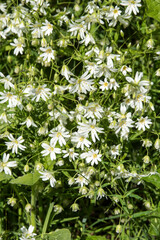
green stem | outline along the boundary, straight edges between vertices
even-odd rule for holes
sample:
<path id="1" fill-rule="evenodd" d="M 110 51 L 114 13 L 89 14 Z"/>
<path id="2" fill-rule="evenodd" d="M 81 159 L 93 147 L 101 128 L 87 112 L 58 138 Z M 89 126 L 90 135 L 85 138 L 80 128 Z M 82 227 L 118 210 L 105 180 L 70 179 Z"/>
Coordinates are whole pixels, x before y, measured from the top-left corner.
<path id="1" fill-rule="evenodd" d="M 53 209 L 54 203 L 52 203 L 54 202 L 50 203 L 50 205 L 48 209 L 48 210 L 44 223 L 42 231 L 42 234 L 45 234 L 47 230 L 48 225 L 51 213 Z"/>
<path id="2" fill-rule="evenodd" d="M 22 195 L 20 197 L 19 192 L 20 191 L 18 191 L 16 186 L 14 185 L 13 184 L 13 188 L 18 198 L 20 203 L 22 204 L 24 210 L 25 208 L 25 201 Z M 26 212 L 27 219 L 29 226 L 31 224 L 30 219 L 29 213 Z"/>
<path id="3" fill-rule="evenodd" d="M 31 214 L 31 225 L 34 226 L 34 233 L 36 230 L 36 215 L 35 211 L 36 207 L 36 195 L 35 186 L 33 185 L 31 189 L 31 207 L 32 205 Z"/>

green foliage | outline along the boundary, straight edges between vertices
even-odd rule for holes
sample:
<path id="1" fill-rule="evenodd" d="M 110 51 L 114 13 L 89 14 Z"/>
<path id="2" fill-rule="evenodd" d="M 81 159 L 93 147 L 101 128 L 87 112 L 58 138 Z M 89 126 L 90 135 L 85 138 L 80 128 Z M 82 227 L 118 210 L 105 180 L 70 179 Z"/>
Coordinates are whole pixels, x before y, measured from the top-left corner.
<path id="1" fill-rule="evenodd" d="M 106 240 L 106 237 L 104 236 L 87 236 L 86 240 Z"/>
<path id="2" fill-rule="evenodd" d="M 1 172 L 0 175 L 0 182 L 6 180 L 8 180 L 12 178 L 12 176 L 8 175 L 7 175 L 3 172 Z"/>
<path id="3" fill-rule="evenodd" d="M 159 190 L 160 188 L 160 177 L 159 173 L 156 174 L 144 177 L 142 177 L 143 180 L 152 184 L 158 188 Z"/>
<path id="4" fill-rule="evenodd" d="M 11 184 L 23 185 L 32 186 L 39 180 L 40 176 L 39 172 L 36 171 L 35 173 L 30 173 L 17 178 L 10 181 Z"/>
<path id="5" fill-rule="evenodd" d="M 147 6 L 147 15 L 150 17 L 155 19 L 160 22 L 160 0 L 146 0 Z"/>
<path id="6" fill-rule="evenodd" d="M 71 234 L 69 230 L 67 229 L 57 229 L 56 231 L 45 234 L 44 233 L 42 238 L 42 236 L 36 237 L 36 240 L 71 240 Z"/>

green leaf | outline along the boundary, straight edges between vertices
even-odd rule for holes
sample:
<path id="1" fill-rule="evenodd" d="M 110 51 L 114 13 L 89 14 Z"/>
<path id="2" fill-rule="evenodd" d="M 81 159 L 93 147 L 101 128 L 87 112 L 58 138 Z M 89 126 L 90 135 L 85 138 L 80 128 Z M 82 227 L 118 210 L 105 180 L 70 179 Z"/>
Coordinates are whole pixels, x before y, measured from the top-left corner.
<path id="1" fill-rule="evenodd" d="M 144 131 L 138 131 L 137 133 L 133 134 L 130 138 L 130 140 L 134 140 L 138 138 L 137 137 L 141 135 L 143 132 Z"/>
<path id="2" fill-rule="evenodd" d="M 143 200 L 143 198 L 136 194 L 130 194 L 130 196 L 128 196 L 136 199 Z"/>
<path id="3" fill-rule="evenodd" d="M 3 172 L 1 172 L 0 175 L 0 181 L 7 180 L 11 179 L 12 177 L 11 176 L 6 174 Z"/>
<path id="4" fill-rule="evenodd" d="M 46 240 L 44 239 L 51 240 L 71 240 L 71 234 L 69 230 L 67 229 L 58 229 L 54 232 L 50 232 L 50 233 L 43 234 L 43 238 L 42 236 L 36 237 L 36 240 Z"/>
<path id="5" fill-rule="evenodd" d="M 33 173 L 30 173 L 17 178 L 10 181 L 11 184 L 24 185 L 32 186 L 33 185 L 39 180 L 40 176 L 41 175 L 37 172 Z"/>
<path id="6" fill-rule="evenodd" d="M 87 236 L 86 240 L 106 240 L 106 237 L 104 236 Z"/>
<path id="7" fill-rule="evenodd" d="M 160 175 L 158 174 L 153 174 L 155 175 L 151 175 L 146 177 L 143 177 L 141 178 L 147 182 L 151 183 L 155 186 L 160 189 Z"/>
<path id="8" fill-rule="evenodd" d="M 145 217 L 152 216 L 150 215 L 154 212 L 152 211 L 141 211 L 143 212 L 139 212 L 132 215 L 131 218 Z"/>
<path id="9" fill-rule="evenodd" d="M 154 218 L 153 220 L 152 218 L 149 229 L 149 234 L 152 236 L 160 236 L 160 219 Z"/>
<path id="10" fill-rule="evenodd" d="M 147 15 L 152 18 L 157 19 L 155 20 L 160 21 L 160 0 L 146 0 L 147 6 Z"/>

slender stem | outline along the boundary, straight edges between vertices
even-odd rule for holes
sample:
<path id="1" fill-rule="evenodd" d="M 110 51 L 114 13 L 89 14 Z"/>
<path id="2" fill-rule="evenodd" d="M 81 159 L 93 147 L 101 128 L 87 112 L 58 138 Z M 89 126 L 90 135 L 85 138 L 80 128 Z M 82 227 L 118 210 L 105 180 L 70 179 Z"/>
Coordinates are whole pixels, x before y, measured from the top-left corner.
<path id="1" fill-rule="evenodd" d="M 48 209 L 48 210 L 44 223 L 42 231 L 42 234 L 45 234 L 47 230 L 48 225 L 51 213 L 53 209 L 54 203 L 52 203 L 54 202 L 50 203 L 50 205 Z"/>
<path id="2" fill-rule="evenodd" d="M 14 185 L 12 186 L 18 198 L 20 203 L 22 204 L 23 208 L 24 210 L 25 208 L 25 201 L 22 195 L 20 197 L 19 192 L 17 189 L 16 185 Z M 29 213 L 26 212 L 27 220 L 30 226 L 30 223 L 31 225 Z"/>
<path id="3" fill-rule="evenodd" d="M 31 225 L 34 226 L 34 233 L 36 230 L 36 215 L 35 211 L 36 207 L 36 195 L 35 186 L 33 185 L 31 189 L 31 207 L 32 205 L 31 214 Z"/>
<path id="4" fill-rule="evenodd" d="M 2 218 L 0 218 L 0 233 L 1 235 L 3 231 L 2 224 Z"/>

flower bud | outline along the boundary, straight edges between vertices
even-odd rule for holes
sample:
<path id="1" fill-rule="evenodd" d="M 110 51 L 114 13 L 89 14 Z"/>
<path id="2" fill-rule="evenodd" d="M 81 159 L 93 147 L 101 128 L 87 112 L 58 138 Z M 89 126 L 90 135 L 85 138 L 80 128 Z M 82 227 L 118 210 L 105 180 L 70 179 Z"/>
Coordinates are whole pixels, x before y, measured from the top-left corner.
<path id="1" fill-rule="evenodd" d="M 74 178 L 72 177 L 68 179 L 68 182 L 69 186 L 73 185 L 75 182 Z"/>
<path id="2" fill-rule="evenodd" d="M 62 206 L 61 206 L 57 204 L 58 205 L 54 205 L 54 212 L 57 214 L 61 213 L 63 210 Z"/>
<path id="3" fill-rule="evenodd" d="M 149 200 L 148 200 L 144 202 L 144 206 L 148 209 L 151 209 L 151 204 Z"/>
<path id="4" fill-rule="evenodd" d="M 26 109 L 29 113 L 33 108 L 32 104 L 28 103 L 30 104 L 27 104 Z"/>
<path id="5" fill-rule="evenodd" d="M 79 209 L 79 205 L 77 203 L 73 203 L 71 206 L 71 208 L 73 212 L 77 212 Z"/>
<path id="6" fill-rule="evenodd" d="M 25 208 L 26 212 L 30 212 L 32 208 L 31 204 L 27 203 L 29 204 L 26 204 Z"/>
<path id="7" fill-rule="evenodd" d="M 122 38 L 124 37 L 124 33 L 121 29 L 120 31 L 120 34 Z"/>
<path id="8" fill-rule="evenodd" d="M 12 56 L 9 55 L 7 58 L 8 63 L 11 63 L 12 61 Z"/>
<path id="9" fill-rule="evenodd" d="M 156 75 L 156 76 L 160 76 L 160 67 L 158 70 L 157 68 Z"/>
<path id="10" fill-rule="evenodd" d="M 98 190 L 97 195 L 97 199 L 101 199 L 101 198 L 106 196 L 105 191 L 104 192 L 103 188 L 100 187 Z"/>
<path id="11" fill-rule="evenodd" d="M 117 225 L 116 228 L 116 233 L 121 233 L 122 231 L 122 226 L 121 225 Z"/>
<path id="12" fill-rule="evenodd" d="M 36 163 L 35 168 L 37 171 L 42 171 L 43 169 L 43 164 L 41 163 Z"/>
<path id="13" fill-rule="evenodd" d="M 42 38 L 41 42 L 41 46 L 45 48 L 46 46 L 47 48 L 47 42 L 45 38 Z"/>
<path id="14" fill-rule="evenodd" d="M 24 167 L 24 172 L 28 172 L 29 170 L 29 165 L 27 163 Z"/>
<path id="15" fill-rule="evenodd" d="M 13 197 L 9 198 L 8 199 L 7 204 L 12 206 L 13 207 L 16 203 L 17 199 Z"/>
<path id="16" fill-rule="evenodd" d="M 16 66 L 14 70 L 15 73 L 18 74 L 20 70 L 19 66 Z"/>
<path id="17" fill-rule="evenodd" d="M 143 157 L 143 162 L 147 164 L 150 162 L 150 157 L 147 155 Z"/>
<path id="18" fill-rule="evenodd" d="M 84 186 L 79 189 L 79 193 L 83 194 L 81 195 L 86 195 L 88 191 L 87 187 Z"/>
<path id="19" fill-rule="evenodd" d="M 149 49 L 153 49 L 154 47 L 154 43 L 153 39 L 149 39 L 146 44 L 147 48 Z"/>
<path id="20" fill-rule="evenodd" d="M 160 150 L 160 139 L 158 137 L 155 142 L 154 146 L 156 150 Z"/>

